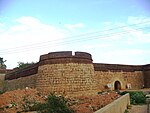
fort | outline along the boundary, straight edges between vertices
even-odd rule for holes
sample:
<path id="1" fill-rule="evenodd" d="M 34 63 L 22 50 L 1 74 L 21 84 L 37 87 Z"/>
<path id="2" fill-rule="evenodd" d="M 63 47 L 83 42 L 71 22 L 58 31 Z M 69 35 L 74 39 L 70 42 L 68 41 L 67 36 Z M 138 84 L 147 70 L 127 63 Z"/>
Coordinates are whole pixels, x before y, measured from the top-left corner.
<path id="1" fill-rule="evenodd" d="M 93 63 L 92 57 L 91 54 L 84 52 L 77 52 L 73 55 L 71 51 L 62 51 L 60 52 L 53 52 L 43 55 L 40 56 L 40 59 L 38 63 L 34 64 L 22 69 L 14 70 L 10 71 L 6 70 L 0 70 L 0 90 L 5 90 L 3 91 L 18 89 L 22 89 L 28 87 L 32 88 L 36 88 L 36 89 L 44 94 L 55 93 L 55 94 L 72 95 L 76 96 L 77 95 L 92 94 L 96 93 L 100 91 L 112 90 L 129 89 L 133 89 L 150 88 L 150 64 L 144 65 L 127 65 L 113 64 Z"/>

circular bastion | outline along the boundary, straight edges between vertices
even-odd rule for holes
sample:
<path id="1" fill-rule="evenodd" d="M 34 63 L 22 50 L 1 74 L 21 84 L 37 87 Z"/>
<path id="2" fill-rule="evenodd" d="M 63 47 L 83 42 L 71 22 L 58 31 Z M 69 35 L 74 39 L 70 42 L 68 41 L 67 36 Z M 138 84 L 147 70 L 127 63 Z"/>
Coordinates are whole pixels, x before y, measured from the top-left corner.
<path id="1" fill-rule="evenodd" d="M 65 51 L 63 52 L 53 52 L 43 55 L 40 56 L 40 57 L 37 80 L 36 84 L 37 90 L 39 90 L 41 93 L 46 94 L 52 93 L 66 95 L 80 95 L 96 93 L 97 88 L 95 75 L 94 74 L 94 68 L 91 54 L 84 52 L 75 52 L 74 56 L 72 53 L 72 51 Z"/>

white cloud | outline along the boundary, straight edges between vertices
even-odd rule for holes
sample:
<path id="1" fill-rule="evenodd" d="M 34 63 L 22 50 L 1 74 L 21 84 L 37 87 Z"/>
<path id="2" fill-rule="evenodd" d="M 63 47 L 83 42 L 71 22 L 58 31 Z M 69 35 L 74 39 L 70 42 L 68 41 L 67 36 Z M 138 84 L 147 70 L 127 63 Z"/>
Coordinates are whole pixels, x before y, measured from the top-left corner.
<path id="1" fill-rule="evenodd" d="M 128 16 L 127 24 L 130 24 L 134 26 L 130 26 L 126 25 L 128 26 L 124 28 L 124 32 L 125 31 L 129 33 L 128 37 L 131 37 L 129 38 L 130 42 L 135 43 L 141 43 L 145 44 L 143 43 L 149 43 L 150 41 L 150 37 L 149 39 L 150 35 L 149 31 L 150 27 L 149 28 L 150 24 L 150 18 L 148 17 L 144 17 L 142 16 L 138 17 L 130 16 L 129 18 Z"/>
<path id="2" fill-rule="evenodd" d="M 129 24 L 137 24 L 141 23 L 141 24 L 145 23 L 146 24 L 150 24 L 150 18 L 142 16 L 137 17 L 133 16 L 129 16 L 127 22 Z"/>
<path id="3" fill-rule="evenodd" d="M 1 23 L 0 24 L 0 33 L 4 31 L 5 24 Z"/>
<path id="4" fill-rule="evenodd" d="M 126 37 L 126 42 L 130 44 L 135 44 L 139 43 L 140 44 L 149 43 L 150 42 L 150 38 L 148 37 L 150 37 L 150 33 L 149 32 L 145 32 L 147 29 L 146 30 L 144 26 L 139 29 L 133 28 L 129 26 L 122 29 L 126 32 L 128 32 L 122 37 Z"/>
<path id="5" fill-rule="evenodd" d="M 37 18 L 31 17 L 21 17 L 18 19 L 16 19 L 16 21 L 24 25 L 32 26 L 35 27 L 40 25 L 41 23 Z"/>
<path id="6" fill-rule="evenodd" d="M 80 28 L 84 28 L 86 26 L 82 23 L 79 23 L 75 24 L 65 24 L 64 26 L 68 29 L 72 31 L 77 29 Z"/>
<path id="7" fill-rule="evenodd" d="M 148 17 L 130 17 L 126 20 L 128 21 L 120 22 L 114 22 L 116 23 L 110 22 L 104 22 L 104 25 L 105 23 L 107 29 L 104 30 L 104 32 L 100 32 L 102 36 L 102 38 L 97 39 L 97 43 L 95 39 L 95 43 L 92 42 L 91 44 L 83 46 L 86 51 L 90 51 L 91 55 L 92 54 L 94 62 L 104 63 L 125 64 L 148 64 L 150 61 L 148 57 L 149 55 L 150 57 L 150 50 L 149 52 L 150 44 L 149 46 L 150 40 L 150 35 L 149 31 L 150 31 L 149 27 L 150 23 L 150 18 Z M 106 35 L 107 33 L 108 35 L 108 36 Z"/>
<path id="8" fill-rule="evenodd" d="M 112 29 L 112 30 L 106 30 L 104 26 L 102 29 L 102 32 L 88 33 L 84 35 L 80 41 L 76 41 L 80 43 L 71 43 L 71 47 L 67 45 L 64 48 L 64 44 L 58 43 L 64 41 L 64 37 L 66 37 L 66 32 L 70 30 L 80 32 L 76 30 L 85 27 L 84 23 L 79 23 L 71 25 L 72 24 L 67 24 L 63 25 L 68 29 L 65 30 L 59 29 L 54 26 L 47 24 L 45 24 L 38 19 L 33 17 L 20 17 L 13 22 L 15 23 L 8 24 L 0 23 L 0 42 L 2 42 L 0 45 L 0 57 L 4 57 L 8 61 L 5 63 L 8 63 L 10 68 L 14 67 L 18 61 L 28 62 L 33 61 L 38 61 L 40 55 L 45 54 L 52 51 L 57 51 L 69 49 L 76 51 L 76 50 L 90 52 L 93 56 L 94 61 L 99 62 L 114 63 L 135 64 L 140 62 L 144 64 L 146 60 L 143 59 L 147 57 L 145 56 L 150 56 L 150 52 L 149 52 L 143 48 L 150 47 L 147 43 L 150 43 L 150 34 L 146 28 L 150 24 L 146 21 L 150 21 L 150 18 L 138 17 L 129 17 L 126 22 L 117 22 L 113 23 L 108 21 L 103 23 L 105 24 L 107 29 Z M 138 26 L 129 26 L 133 24 L 136 24 Z M 6 54 L 9 53 L 13 53 L 16 52 L 19 52 L 15 54 Z M 142 24 L 138 24 L 140 22 L 145 22 Z M 8 50 L 2 51 L 7 48 Z M 121 26 L 127 26 L 122 28 Z M 117 27 L 121 27 L 118 30 Z M 29 46 L 23 46 L 25 45 L 31 45 Z M 19 46 L 21 48 L 15 48 Z M 147 58 L 147 62 L 150 60 Z M 144 18 L 147 19 L 143 21 Z M 9 49 L 14 47 L 14 49 Z M 77 46 L 72 45 L 74 44 Z M 117 28 L 113 29 L 112 28 Z M 72 38 L 67 38 L 70 39 Z"/>
<path id="9" fill-rule="evenodd" d="M 117 39 L 121 43 L 126 42 L 126 44 L 139 44 L 137 43 L 141 44 L 148 43 L 150 42 L 150 32 L 149 34 L 150 28 L 150 18 L 148 17 L 140 16 L 138 17 L 130 16 L 128 17 L 126 22 L 114 22 L 116 23 L 108 22 L 106 23 L 110 23 L 112 24 L 109 24 L 109 28 L 108 27 L 107 25 L 107 29 L 110 29 L 110 30 L 107 31 L 107 30 L 103 33 L 107 34 L 112 33 L 112 36 L 115 37 L 121 37 Z M 110 37 L 107 38 L 111 40 L 111 35 Z M 117 28 L 115 29 L 112 28 Z M 105 23 L 107 22 L 103 22 Z"/>
<path id="10" fill-rule="evenodd" d="M 103 63 L 121 64 L 125 64 L 138 65 L 148 64 L 149 62 L 149 60 L 145 60 L 146 57 L 150 55 L 150 51 L 146 50 L 138 49 L 123 49 L 125 50 L 120 50 L 106 51 L 102 53 L 100 52 L 98 52 L 94 55 L 93 53 L 94 62 Z"/>
<path id="11" fill-rule="evenodd" d="M 113 22 L 108 21 L 106 21 L 102 23 L 106 26 L 113 24 L 111 23 Z"/>
<path id="12" fill-rule="evenodd" d="M 51 51 L 55 51 L 58 50 L 59 47 L 57 47 L 59 42 L 63 41 L 64 37 L 66 37 L 66 33 L 64 30 L 60 29 L 57 28 L 51 25 L 46 24 L 42 23 L 39 19 L 32 17 L 21 17 L 17 19 L 15 19 L 17 20 L 6 28 L 1 29 L 4 31 L 2 32 L 0 32 L 0 42 L 2 42 L 0 45 L 0 56 L 7 60 L 6 65 L 7 63 L 9 64 L 8 68 L 14 68 L 12 67 L 16 66 L 16 62 L 21 61 L 27 62 L 34 61 L 38 61 L 40 55 L 47 53 Z M 14 58 L 14 60 L 11 59 Z"/>
<path id="13" fill-rule="evenodd" d="M 10 26 L 9 27 L 5 32 L 0 33 L 0 41 L 4 41 L 2 42 L 9 44 L 9 47 L 9 48 L 13 47 L 25 45 L 39 43 L 49 41 L 49 42 L 55 40 L 59 41 L 63 39 L 65 36 L 65 35 L 64 31 L 55 27 L 50 25 L 44 24 L 37 19 L 38 18 L 28 17 L 22 17 L 16 20 L 18 21 L 16 22 L 20 22 L 14 25 Z M 0 45 L 2 50 L 3 47 L 4 49 L 7 48 L 5 45 Z"/>

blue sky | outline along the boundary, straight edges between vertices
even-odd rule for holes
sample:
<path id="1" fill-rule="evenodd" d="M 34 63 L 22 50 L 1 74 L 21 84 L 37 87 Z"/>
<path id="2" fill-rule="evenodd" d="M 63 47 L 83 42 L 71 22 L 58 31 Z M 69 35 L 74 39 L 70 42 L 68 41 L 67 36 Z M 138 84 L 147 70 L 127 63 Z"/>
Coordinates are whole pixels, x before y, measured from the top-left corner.
<path id="1" fill-rule="evenodd" d="M 27 62 L 38 61 L 40 55 L 45 54 L 49 52 L 60 51 L 83 51 L 91 53 L 93 57 L 93 62 L 105 63 L 122 64 L 146 64 L 150 63 L 150 58 L 149 60 L 150 52 L 149 50 L 150 46 L 150 0 L 123 0 L 125 1 L 117 0 L 0 0 L 0 56 L 7 60 L 6 64 L 8 68 L 13 68 L 17 66 L 17 62 Z"/>

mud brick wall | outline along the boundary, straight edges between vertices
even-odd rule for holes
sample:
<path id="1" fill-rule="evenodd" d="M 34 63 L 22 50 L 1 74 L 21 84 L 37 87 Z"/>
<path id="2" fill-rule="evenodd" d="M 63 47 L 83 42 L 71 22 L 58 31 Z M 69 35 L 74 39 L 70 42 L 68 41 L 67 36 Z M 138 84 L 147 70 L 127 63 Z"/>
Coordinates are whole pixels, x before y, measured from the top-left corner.
<path id="1" fill-rule="evenodd" d="M 18 79 L 7 80 L 5 81 L 4 88 L 3 90 L 6 91 L 10 90 L 23 89 L 27 87 L 34 88 L 36 88 L 36 84 L 37 74 L 35 74 L 33 75 L 24 77 L 16 78 Z"/>

